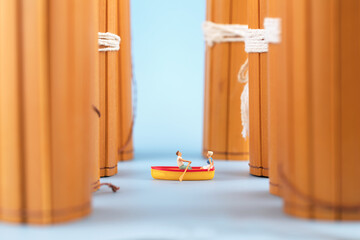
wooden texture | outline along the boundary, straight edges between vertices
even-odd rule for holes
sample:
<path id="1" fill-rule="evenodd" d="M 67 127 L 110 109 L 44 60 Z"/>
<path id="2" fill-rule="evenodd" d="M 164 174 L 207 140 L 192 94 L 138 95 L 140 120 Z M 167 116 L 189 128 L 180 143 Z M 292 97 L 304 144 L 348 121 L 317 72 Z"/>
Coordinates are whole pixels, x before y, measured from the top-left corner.
<path id="1" fill-rule="evenodd" d="M 119 146 L 118 133 L 117 135 L 118 127 L 118 83 L 116 63 L 117 61 L 116 56 L 118 52 L 100 52 L 99 56 L 100 66 L 100 110 L 101 114 L 100 141 L 100 176 L 111 176 L 117 174 L 117 147 Z M 117 24 L 117 12 L 113 9 L 117 7 L 117 0 L 99 0 L 99 32 L 111 32 L 115 34 L 118 34 L 116 30 Z"/>
<path id="2" fill-rule="evenodd" d="M 360 102 L 360 84 L 358 80 L 358 71 L 360 64 L 360 2 L 356 0 L 343 1 L 339 0 L 321 0 L 317 1 L 303 0 L 293 0 L 287 2 L 286 11 L 288 24 L 284 29 L 284 33 L 288 66 L 286 87 L 288 92 L 288 114 L 286 119 L 288 126 L 289 158 L 285 161 L 281 161 L 279 173 L 284 201 L 284 209 L 286 213 L 300 217 L 318 219 L 347 220 L 360 220 L 360 191 L 357 185 L 360 174 L 359 149 L 360 135 L 360 105 L 355 103 Z"/>
<path id="3" fill-rule="evenodd" d="M 121 38 L 120 50 L 117 52 L 100 52 L 99 62 L 100 70 L 100 109 L 101 115 L 100 138 L 100 176 L 111 176 L 117 174 L 117 162 L 120 160 L 128 160 L 133 158 L 132 131 L 133 123 L 131 84 L 132 79 L 130 37 L 130 5 L 129 0 L 99 0 L 99 32 L 110 32 L 119 35 Z"/>
<path id="4" fill-rule="evenodd" d="M 119 61 L 118 65 L 119 73 L 119 112 L 119 137 L 118 160 L 122 161 L 131 160 L 134 156 L 133 142 L 132 138 L 133 134 L 133 127 L 134 121 L 132 101 L 132 69 L 131 46 L 130 14 L 130 0 L 119 0 L 118 6 L 119 20 L 118 30 L 121 37 L 121 47 L 118 56 Z"/>
<path id="5" fill-rule="evenodd" d="M 43 224 L 67 221 L 87 215 L 90 211 L 91 191 L 91 167 L 97 161 L 90 151 L 91 146 L 90 131 L 92 125 L 89 81 L 95 83 L 96 74 L 90 67 L 96 65 L 96 47 L 97 43 L 96 24 L 89 24 L 95 16 L 95 1 L 79 1 L 63 0 L 49 1 L 45 0 L 17 1 L 0 0 L 0 7 L 0 205 L 0 219 L 4 221 Z"/>
<path id="6" fill-rule="evenodd" d="M 286 117 L 286 106 L 282 106 L 286 103 L 286 89 L 285 85 L 287 68 L 285 49 L 286 40 L 282 39 L 280 44 L 269 44 L 268 61 L 268 110 L 268 138 L 269 180 L 269 185 L 270 193 L 280 196 L 281 194 L 281 186 L 279 181 L 278 170 L 280 161 L 285 161 L 288 151 L 285 126 L 286 127 L 287 122 L 285 121 Z M 285 0 L 268 0 L 268 17 L 273 18 L 280 18 L 282 27 L 287 26 L 288 22 L 285 15 L 286 5 Z"/>
<path id="7" fill-rule="evenodd" d="M 92 146 L 90 150 L 91 155 L 95 156 L 95 163 L 91 165 L 93 174 L 92 175 L 92 180 L 91 184 L 93 191 L 99 190 L 100 178 L 100 126 L 101 121 L 100 102 L 100 72 L 99 52 L 92 51 L 87 53 L 95 54 L 95 56 L 88 56 L 92 58 L 96 57 L 96 61 L 91 63 L 96 64 L 89 67 L 89 68 L 95 76 L 89 79 L 90 86 L 90 90 L 92 105 L 92 119 L 91 124 L 92 122 L 91 130 L 90 134 L 91 134 L 90 138 L 92 141 Z M 96 17 L 91 19 L 90 23 L 87 23 L 95 26 L 99 26 L 99 18 L 98 1 L 90 2 L 96 6 L 92 8 L 96 13 L 91 12 L 89 13 Z"/>
<path id="8" fill-rule="evenodd" d="M 224 43 L 216 44 L 212 47 L 206 46 L 205 83 L 204 127 L 203 144 L 203 155 L 205 156 L 209 150 L 214 152 L 213 159 L 240 160 L 248 160 L 248 141 L 243 139 L 241 135 L 242 128 L 240 106 L 240 98 L 244 85 L 237 81 L 237 74 L 242 64 L 245 62 L 247 55 L 244 51 L 244 43 Z M 246 24 L 247 16 L 246 0 L 207 0 L 207 20 L 215 23 L 226 24 Z"/>
<path id="9" fill-rule="evenodd" d="M 268 176 L 268 128 L 268 93 L 267 70 L 267 53 L 249 53 L 249 152 L 250 156 L 249 160 L 250 174 L 258 176 Z M 267 12 L 267 0 L 248 0 L 248 25 L 250 29 L 263 29 L 263 22 Z"/>

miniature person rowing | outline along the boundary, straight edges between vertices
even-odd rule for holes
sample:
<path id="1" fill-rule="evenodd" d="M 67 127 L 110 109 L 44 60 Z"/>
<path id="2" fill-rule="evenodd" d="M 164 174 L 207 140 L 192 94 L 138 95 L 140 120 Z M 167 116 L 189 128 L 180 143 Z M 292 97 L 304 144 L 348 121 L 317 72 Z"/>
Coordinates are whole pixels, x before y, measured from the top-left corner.
<path id="1" fill-rule="evenodd" d="M 214 162 L 212 158 L 213 154 L 213 152 L 212 151 L 208 151 L 207 155 L 208 159 L 207 164 L 206 166 L 201 167 L 201 169 L 207 169 L 209 171 L 214 168 Z"/>
<path id="2" fill-rule="evenodd" d="M 193 162 L 186 160 L 185 161 L 182 157 L 182 153 L 179 151 L 177 151 L 176 154 L 178 156 L 177 159 L 177 164 L 180 170 L 185 170 L 187 167 L 187 166 L 185 166 L 184 162 L 187 162 L 188 164 L 188 168 L 190 170 L 192 169 L 190 165 Z"/>

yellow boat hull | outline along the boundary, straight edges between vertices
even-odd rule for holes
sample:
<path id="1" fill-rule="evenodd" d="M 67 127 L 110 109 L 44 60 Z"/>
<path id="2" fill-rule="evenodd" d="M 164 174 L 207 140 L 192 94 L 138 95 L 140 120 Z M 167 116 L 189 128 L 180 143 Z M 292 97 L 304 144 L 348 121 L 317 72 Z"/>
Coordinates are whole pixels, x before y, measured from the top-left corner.
<path id="1" fill-rule="evenodd" d="M 156 167 L 151 167 L 151 174 L 154 179 L 167 180 L 174 180 L 178 181 L 180 176 L 183 174 L 184 170 L 179 170 L 179 168 L 177 167 L 167 167 L 160 166 Z M 213 169 L 209 171 L 201 169 L 200 167 L 193 167 L 193 169 L 186 172 L 184 176 L 183 181 L 195 181 L 206 180 L 210 180 L 214 178 L 215 170 Z"/>

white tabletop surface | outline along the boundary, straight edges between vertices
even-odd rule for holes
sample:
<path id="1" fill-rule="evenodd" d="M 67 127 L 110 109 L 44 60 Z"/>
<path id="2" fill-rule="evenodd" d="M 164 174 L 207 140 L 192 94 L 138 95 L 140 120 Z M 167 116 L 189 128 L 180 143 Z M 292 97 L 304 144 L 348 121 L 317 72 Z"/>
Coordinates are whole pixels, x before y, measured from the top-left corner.
<path id="1" fill-rule="evenodd" d="M 316 221 L 298 219 L 285 215 L 282 211 L 282 199 L 268 193 L 268 179 L 249 176 L 247 162 L 216 161 L 216 171 L 215 178 L 210 181 L 184 182 L 153 180 L 150 174 L 150 165 L 175 165 L 175 158 L 160 158 L 150 157 L 146 159 L 138 158 L 134 161 L 119 163 L 119 173 L 114 177 L 102 179 L 103 182 L 109 182 L 119 185 L 122 189 L 117 193 L 113 193 L 107 188 L 103 188 L 94 194 L 93 205 L 93 213 L 87 218 L 70 223 L 44 227 L 6 224 L 0 224 L 0 239 L 34 239 L 38 240 L 47 239 L 55 240 L 60 239 L 89 239 L 114 240 L 119 239 L 142 240 L 148 239 L 159 240 L 182 239 L 259 239 L 263 240 L 272 239 L 360 239 L 360 222 L 338 222 Z M 205 161 L 199 158 L 193 159 L 193 165 L 202 165 Z"/>

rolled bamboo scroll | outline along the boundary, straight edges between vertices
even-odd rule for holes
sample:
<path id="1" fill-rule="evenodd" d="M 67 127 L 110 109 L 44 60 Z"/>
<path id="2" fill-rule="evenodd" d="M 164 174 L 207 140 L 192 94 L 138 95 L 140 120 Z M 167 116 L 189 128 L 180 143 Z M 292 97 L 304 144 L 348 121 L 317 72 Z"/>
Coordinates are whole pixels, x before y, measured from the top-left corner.
<path id="1" fill-rule="evenodd" d="M 269 127 L 268 134 L 269 147 L 268 151 L 269 163 L 269 187 L 270 193 L 277 195 L 281 195 L 281 186 L 278 174 L 279 162 L 287 160 L 288 148 L 287 144 L 288 144 L 286 136 L 286 127 L 288 123 L 286 120 L 287 113 L 286 84 L 287 61 L 286 60 L 285 48 L 286 40 L 280 39 L 281 43 L 277 44 L 269 43 L 268 62 L 268 100 L 269 108 L 268 115 Z M 268 3 L 268 17 L 273 18 L 280 18 L 281 23 L 280 30 L 281 32 L 281 27 L 287 26 L 288 22 L 285 15 L 286 5 L 285 0 L 270 0 Z"/>
<path id="2" fill-rule="evenodd" d="M 268 147 L 268 101 L 267 63 L 267 53 L 249 53 L 249 134 L 249 147 L 250 157 L 249 161 L 250 173 L 257 176 L 268 176 Z M 248 0 L 248 23 L 249 29 L 263 29 L 263 23 L 267 10 L 267 0 Z"/>
<path id="3" fill-rule="evenodd" d="M 286 44 L 288 74 L 287 74 L 288 108 L 289 114 L 286 119 L 289 123 L 288 132 L 289 150 L 289 159 L 283 162 L 279 168 L 285 212 L 292 215 L 305 218 L 343 220 L 360 220 L 360 189 L 358 185 L 360 177 L 360 125 L 360 83 L 358 79 L 360 62 L 360 5 L 358 0 L 336 0 L 332 1 L 324 0 L 313 1 L 297 0 L 287 1 L 286 9 L 288 24 L 284 29 L 284 40 Z"/>
<path id="4" fill-rule="evenodd" d="M 121 37 L 120 51 L 112 51 L 100 52 L 100 111 L 101 115 L 100 134 L 100 176 L 111 176 L 117 173 L 117 162 L 120 160 L 128 160 L 133 157 L 132 134 L 133 117 L 132 112 L 131 79 L 131 60 L 130 37 L 130 15 L 129 0 L 99 0 L 99 32 L 109 32 L 117 35 Z"/>
<path id="5" fill-rule="evenodd" d="M 0 0 L 0 220 L 11 222 L 45 224 L 67 221 L 87 215 L 91 210 L 91 166 L 96 160 L 90 152 L 91 103 L 90 98 L 91 87 L 90 83 L 97 77 L 92 67 L 96 65 L 97 33 L 96 24 L 90 24 L 97 15 L 95 0 L 78 1 L 68 0 L 24 0 L 16 1 Z"/>
<path id="6" fill-rule="evenodd" d="M 240 106 L 240 96 L 245 85 L 238 82 L 237 76 L 240 66 L 245 62 L 247 55 L 244 50 L 244 42 L 223 43 L 217 43 L 212 46 L 206 46 L 205 85 L 204 129 L 203 142 L 203 155 L 206 156 L 208 150 L 214 151 L 214 159 L 241 160 L 249 160 L 248 140 L 243 139 L 241 134 L 242 128 Z M 215 23 L 224 24 L 246 24 L 247 20 L 247 13 L 246 0 L 207 0 L 207 20 Z"/>

